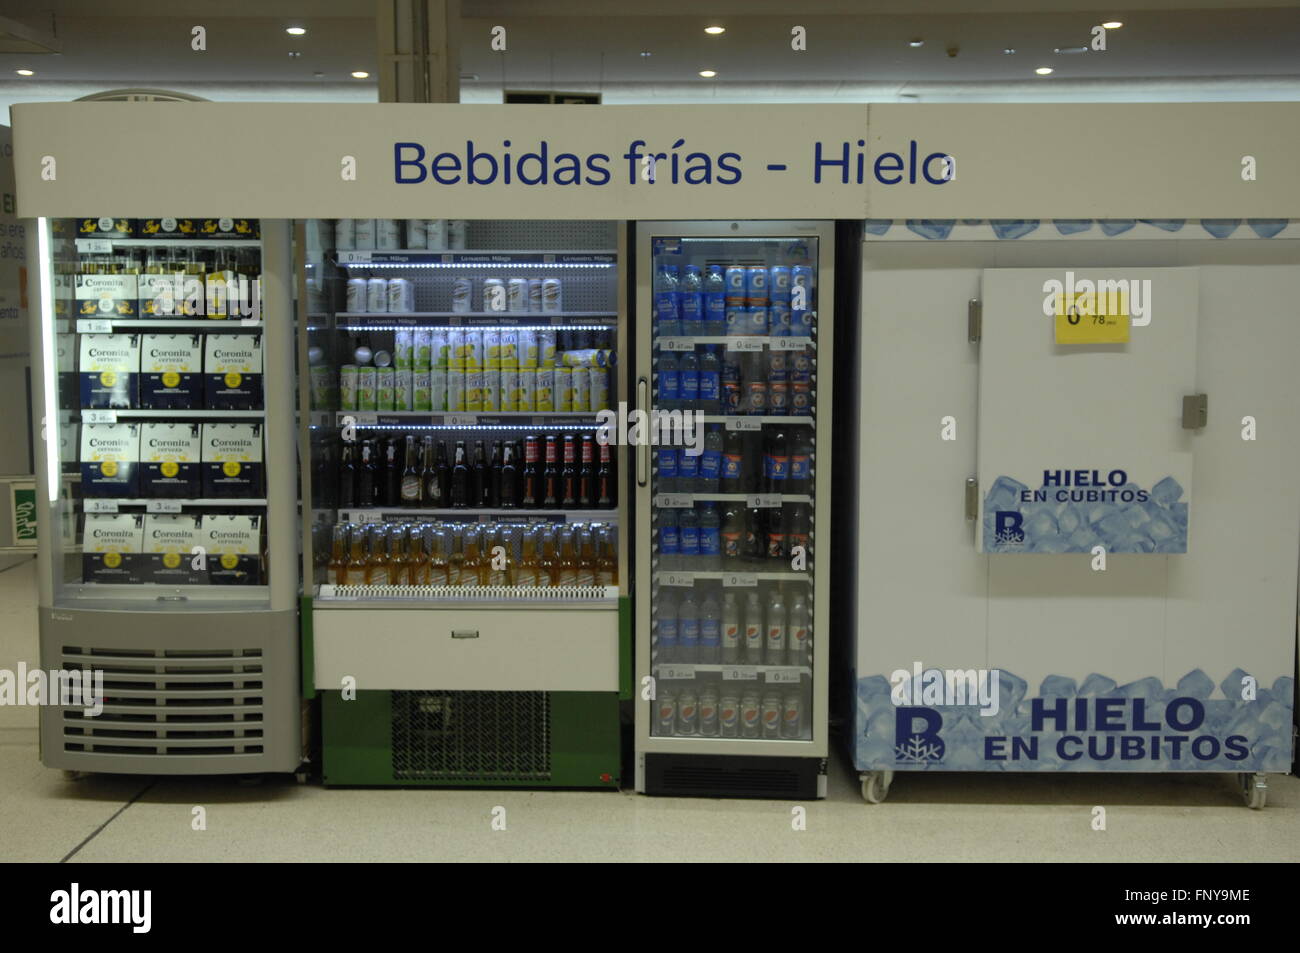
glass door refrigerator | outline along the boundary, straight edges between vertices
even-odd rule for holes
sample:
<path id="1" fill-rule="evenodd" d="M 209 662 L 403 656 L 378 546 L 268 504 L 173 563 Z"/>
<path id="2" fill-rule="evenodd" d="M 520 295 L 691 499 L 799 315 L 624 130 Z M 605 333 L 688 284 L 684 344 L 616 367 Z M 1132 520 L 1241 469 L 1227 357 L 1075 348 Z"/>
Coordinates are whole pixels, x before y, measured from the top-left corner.
<path id="1" fill-rule="evenodd" d="M 626 396 L 618 355 L 625 347 L 623 263 L 626 227 L 613 222 L 394 220 L 344 220 L 306 222 L 301 348 L 305 501 L 311 503 L 303 540 L 306 589 L 303 612 L 313 691 L 322 698 L 323 773 L 326 784 L 359 785 L 618 787 L 620 777 L 620 693 L 627 697 L 631 673 L 625 518 L 618 447 L 598 441 L 600 415 Z"/>
<path id="2" fill-rule="evenodd" d="M 249 218 L 40 218 L 29 234 L 29 259 L 38 263 L 32 278 L 33 401 L 36 432 L 40 665 L 50 679 L 51 702 L 40 709 L 41 752 L 46 766 L 79 772 L 187 774 L 289 772 L 302 763 L 297 625 L 296 482 L 290 243 L 288 225 Z M 63 682 L 82 689 L 53 695 Z"/>
<path id="3" fill-rule="evenodd" d="M 636 527 L 637 790 L 648 794 L 808 798 L 824 796 L 827 747 L 827 585 L 816 554 L 830 519 L 829 410 L 818 405 L 818 394 L 829 395 L 834 225 L 829 222 L 638 222 L 637 227 L 637 313 L 644 316 L 637 338 L 637 405 L 646 429 L 635 443 Z"/>

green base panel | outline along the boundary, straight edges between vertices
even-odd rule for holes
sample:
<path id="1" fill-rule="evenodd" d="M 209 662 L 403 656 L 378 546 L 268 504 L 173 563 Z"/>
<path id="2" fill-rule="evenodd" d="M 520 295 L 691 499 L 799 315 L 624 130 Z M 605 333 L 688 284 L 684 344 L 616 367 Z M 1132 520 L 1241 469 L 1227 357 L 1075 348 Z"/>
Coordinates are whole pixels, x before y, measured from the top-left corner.
<path id="1" fill-rule="evenodd" d="M 541 787 L 617 789 L 621 779 L 619 693 L 464 691 L 358 691 L 354 700 L 344 700 L 340 691 L 316 691 L 322 702 L 323 782 L 328 786 L 395 786 L 525 788 Z"/>

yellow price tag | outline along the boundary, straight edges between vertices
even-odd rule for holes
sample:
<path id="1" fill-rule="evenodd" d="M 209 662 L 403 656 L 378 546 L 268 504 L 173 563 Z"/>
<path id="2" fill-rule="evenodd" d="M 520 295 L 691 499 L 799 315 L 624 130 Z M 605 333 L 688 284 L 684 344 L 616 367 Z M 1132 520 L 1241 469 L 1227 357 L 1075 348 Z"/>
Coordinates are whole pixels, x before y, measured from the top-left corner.
<path id="1" fill-rule="evenodd" d="M 1127 296 L 1123 291 L 1100 294 L 1089 292 L 1078 292 L 1069 297 L 1063 294 L 1056 295 L 1055 343 L 1067 345 L 1074 344 L 1125 343 L 1129 341 L 1130 319 Z"/>

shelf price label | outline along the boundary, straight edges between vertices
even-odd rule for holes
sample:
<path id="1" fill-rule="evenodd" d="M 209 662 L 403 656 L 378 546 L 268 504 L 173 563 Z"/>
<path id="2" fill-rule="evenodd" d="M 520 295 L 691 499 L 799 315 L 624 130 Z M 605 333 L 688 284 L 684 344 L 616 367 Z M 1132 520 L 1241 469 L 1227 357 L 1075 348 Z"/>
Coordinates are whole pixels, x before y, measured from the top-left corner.
<path id="1" fill-rule="evenodd" d="M 693 339 L 688 337 L 660 337 L 657 341 L 660 351 L 694 351 L 695 347 L 695 343 Z"/>
<path id="2" fill-rule="evenodd" d="M 728 417 L 725 422 L 725 428 L 728 431 L 741 432 L 756 432 L 761 431 L 761 419 L 754 417 L 749 417 L 739 416 L 737 417 Z"/>
<path id="3" fill-rule="evenodd" d="M 769 684 L 799 684 L 801 676 L 801 670 L 797 667 L 773 667 L 766 670 L 766 682 Z"/>
<path id="4" fill-rule="evenodd" d="M 658 669 L 660 678 L 670 680 L 690 680 L 695 678 L 695 667 L 691 665 L 661 665 Z"/>
<path id="5" fill-rule="evenodd" d="M 475 426 L 478 422 L 478 417 L 474 414 L 446 414 L 444 418 L 446 426 Z"/>
<path id="6" fill-rule="evenodd" d="M 95 319 L 79 319 L 76 323 L 77 333 L 111 333 L 113 329 L 113 323 L 111 320 Z"/>
<path id="7" fill-rule="evenodd" d="M 115 410 L 82 410 L 82 423 L 89 424 L 113 424 L 117 423 L 117 415 Z"/>
<path id="8" fill-rule="evenodd" d="M 171 514 L 178 514 L 182 512 L 182 503 L 178 500 L 149 500 L 146 505 L 146 513 Z"/>
<path id="9" fill-rule="evenodd" d="M 722 681 L 754 681 L 758 679 L 758 666 L 723 666 L 721 670 Z"/>
<path id="10" fill-rule="evenodd" d="M 368 251 L 338 251 L 338 262 L 341 264 L 355 264 L 370 263 L 372 260 L 372 252 Z"/>
<path id="11" fill-rule="evenodd" d="M 675 493 L 661 493 L 656 499 L 656 505 L 660 508 L 689 508 L 693 506 L 693 500 L 691 494 Z"/>
<path id="12" fill-rule="evenodd" d="M 368 425 L 372 426 L 378 424 L 378 415 L 375 413 L 362 413 L 349 411 L 340 414 L 338 421 L 339 425 L 346 426 L 350 424 L 354 426 Z"/>
<path id="13" fill-rule="evenodd" d="M 118 511 L 118 502 L 113 500 L 85 499 L 84 511 L 88 513 L 93 513 L 116 514 Z"/>
<path id="14" fill-rule="evenodd" d="M 727 343 L 727 350 L 735 352 L 761 352 L 765 341 L 764 337 L 750 336 L 742 336 L 729 339 Z"/>
<path id="15" fill-rule="evenodd" d="M 749 588 L 756 587 L 758 583 L 757 574 L 753 573 L 729 572 L 722 572 L 722 586 L 730 588 Z"/>
<path id="16" fill-rule="evenodd" d="M 811 338 L 803 337 L 776 337 L 769 339 L 770 349 L 774 351 L 800 351 L 811 345 Z"/>
<path id="17" fill-rule="evenodd" d="M 665 572 L 659 574 L 659 581 L 662 586 L 689 587 L 693 587 L 694 583 L 694 578 L 692 574 L 688 572 Z"/>
<path id="18" fill-rule="evenodd" d="M 750 494 L 746 499 L 748 508 L 779 508 L 782 504 L 782 498 L 780 494 Z"/>
<path id="19" fill-rule="evenodd" d="M 76 249 L 79 253 L 102 254 L 112 254 L 112 241 L 107 239 L 76 239 Z"/>

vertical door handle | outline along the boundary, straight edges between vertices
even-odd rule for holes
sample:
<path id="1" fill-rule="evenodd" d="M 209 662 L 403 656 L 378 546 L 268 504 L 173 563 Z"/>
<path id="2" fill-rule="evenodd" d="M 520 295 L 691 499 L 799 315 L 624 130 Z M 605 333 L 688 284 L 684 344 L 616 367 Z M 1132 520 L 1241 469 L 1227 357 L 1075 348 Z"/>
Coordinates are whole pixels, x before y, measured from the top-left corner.
<path id="1" fill-rule="evenodd" d="M 649 449 L 648 442 L 643 439 L 638 442 L 635 452 L 636 457 L 637 481 L 639 486 L 646 487 L 649 477 Z M 643 376 L 638 379 L 637 390 L 637 408 L 647 415 L 649 411 L 649 388 L 648 379 Z"/>

